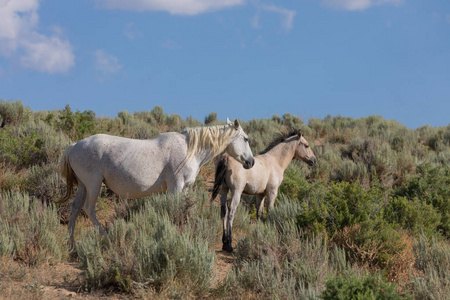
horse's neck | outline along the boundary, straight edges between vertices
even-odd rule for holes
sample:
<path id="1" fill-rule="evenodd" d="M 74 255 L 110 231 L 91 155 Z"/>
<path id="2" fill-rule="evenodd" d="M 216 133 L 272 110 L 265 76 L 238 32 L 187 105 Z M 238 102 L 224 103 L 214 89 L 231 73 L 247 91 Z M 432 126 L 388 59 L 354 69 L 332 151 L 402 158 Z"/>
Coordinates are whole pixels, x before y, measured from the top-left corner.
<path id="1" fill-rule="evenodd" d="M 273 157 L 283 171 L 287 169 L 288 166 L 294 157 L 295 153 L 295 146 L 296 146 L 294 142 L 290 142 L 286 143 L 281 143 L 276 146 L 268 152 L 266 153 Z"/>
<path id="2" fill-rule="evenodd" d="M 200 168 L 206 164 L 213 159 L 213 153 L 212 149 L 208 149 L 210 148 L 206 149 L 205 149 L 199 152 L 190 159 L 191 163 L 194 163 L 199 166 L 197 167 Z"/>
<path id="3" fill-rule="evenodd" d="M 209 150 L 201 151 L 197 156 L 197 160 L 199 163 L 199 168 L 206 164 L 213 159 L 213 152 L 211 149 L 207 149 Z"/>

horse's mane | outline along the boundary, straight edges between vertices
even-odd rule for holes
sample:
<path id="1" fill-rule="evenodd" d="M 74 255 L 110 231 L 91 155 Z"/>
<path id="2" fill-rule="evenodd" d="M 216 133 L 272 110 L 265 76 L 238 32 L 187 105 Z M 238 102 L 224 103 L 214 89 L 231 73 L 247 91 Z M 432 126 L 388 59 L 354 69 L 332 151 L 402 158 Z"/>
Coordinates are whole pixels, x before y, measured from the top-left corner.
<path id="1" fill-rule="evenodd" d="M 231 138 L 235 136 L 237 132 L 233 124 L 228 124 L 226 125 L 220 125 L 205 127 L 201 127 L 187 128 L 182 131 L 187 133 L 189 139 L 188 152 L 187 157 L 190 158 L 198 153 L 203 150 L 208 149 L 212 151 L 214 157 L 218 155 L 224 151 L 226 147 L 230 142 Z"/>
<path id="2" fill-rule="evenodd" d="M 213 158 L 223 152 L 231 140 L 239 131 L 235 129 L 234 124 L 227 124 L 225 125 L 218 125 L 214 126 L 186 128 L 180 132 L 183 133 L 187 133 L 188 137 L 188 152 L 186 157 L 182 164 L 177 169 L 176 173 L 178 173 L 190 159 L 200 152 L 209 149 L 212 153 Z"/>
<path id="3" fill-rule="evenodd" d="M 266 149 L 260 152 L 259 154 L 264 154 L 266 153 L 282 142 L 291 137 L 298 134 L 298 130 L 296 129 L 292 129 L 290 132 L 278 135 L 269 145 Z"/>

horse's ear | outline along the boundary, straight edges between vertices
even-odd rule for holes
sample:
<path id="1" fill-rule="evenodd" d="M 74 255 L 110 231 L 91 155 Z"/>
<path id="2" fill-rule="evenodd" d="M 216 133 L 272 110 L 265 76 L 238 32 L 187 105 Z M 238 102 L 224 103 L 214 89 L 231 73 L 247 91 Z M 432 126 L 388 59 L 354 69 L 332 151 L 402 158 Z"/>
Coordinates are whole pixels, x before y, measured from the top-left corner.
<path id="1" fill-rule="evenodd" d="M 226 124 L 232 124 L 231 120 L 227 117 L 226 122 Z"/>
<path id="2" fill-rule="evenodd" d="M 235 129 L 238 129 L 240 125 L 238 119 L 235 119 L 234 123 Z"/>
<path id="3" fill-rule="evenodd" d="M 302 137 L 302 131 L 299 129 L 297 133 L 300 138 Z"/>

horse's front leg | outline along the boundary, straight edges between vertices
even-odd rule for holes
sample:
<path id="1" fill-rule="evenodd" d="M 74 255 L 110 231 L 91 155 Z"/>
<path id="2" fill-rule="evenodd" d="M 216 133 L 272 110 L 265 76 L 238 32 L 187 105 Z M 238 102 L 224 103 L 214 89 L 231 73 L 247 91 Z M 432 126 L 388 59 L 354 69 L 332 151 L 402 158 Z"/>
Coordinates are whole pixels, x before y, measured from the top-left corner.
<path id="1" fill-rule="evenodd" d="M 167 191 L 172 194 L 175 194 L 180 193 L 183 189 L 185 185 L 184 182 L 185 181 L 181 179 L 177 179 L 167 183 Z"/>
<path id="2" fill-rule="evenodd" d="M 223 234 L 222 238 L 223 246 L 223 250 L 225 250 L 225 245 L 228 245 L 227 228 L 228 210 L 227 203 L 227 199 L 228 191 L 229 191 L 228 187 L 222 186 L 219 193 L 220 197 L 221 207 L 221 220 L 223 224 Z"/>
<path id="3" fill-rule="evenodd" d="M 264 201 L 265 195 L 256 195 L 257 214 L 257 218 L 260 219 L 262 219 L 264 212 Z"/>
<path id="4" fill-rule="evenodd" d="M 268 200 L 268 205 L 267 212 L 268 212 L 274 208 L 274 203 L 277 196 L 278 190 L 279 189 L 274 189 L 267 191 L 266 195 Z"/>
<path id="5" fill-rule="evenodd" d="M 227 224 L 225 238 L 226 244 L 224 241 L 223 246 L 223 250 L 228 251 L 226 252 L 231 252 L 233 251 L 232 244 L 232 226 L 236 211 L 237 208 L 240 202 L 240 198 L 242 193 L 242 190 L 238 190 L 234 189 L 236 190 L 232 190 L 232 197 L 229 209 L 228 210 L 228 214 L 226 218 Z"/>

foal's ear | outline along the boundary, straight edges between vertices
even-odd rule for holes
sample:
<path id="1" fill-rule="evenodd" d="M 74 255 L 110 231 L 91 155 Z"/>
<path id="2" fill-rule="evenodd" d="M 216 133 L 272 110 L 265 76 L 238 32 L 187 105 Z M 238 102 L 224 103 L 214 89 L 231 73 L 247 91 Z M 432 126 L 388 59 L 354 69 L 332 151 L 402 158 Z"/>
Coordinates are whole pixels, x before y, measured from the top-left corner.
<path id="1" fill-rule="evenodd" d="M 240 125 L 238 119 L 235 119 L 234 123 L 235 129 L 238 129 Z"/>
<path id="2" fill-rule="evenodd" d="M 232 124 L 232 122 L 227 116 L 226 123 L 227 124 Z"/>
<path id="3" fill-rule="evenodd" d="M 297 133 L 300 139 L 302 137 L 302 133 L 300 129 L 299 129 Z"/>

